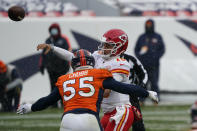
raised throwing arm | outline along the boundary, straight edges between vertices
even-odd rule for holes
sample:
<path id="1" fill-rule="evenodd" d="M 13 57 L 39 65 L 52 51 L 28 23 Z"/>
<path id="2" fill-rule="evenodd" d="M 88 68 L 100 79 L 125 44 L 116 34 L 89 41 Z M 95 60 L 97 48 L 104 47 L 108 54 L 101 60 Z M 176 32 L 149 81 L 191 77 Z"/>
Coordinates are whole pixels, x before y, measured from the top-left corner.
<path id="1" fill-rule="evenodd" d="M 66 50 L 52 45 L 46 44 L 40 44 L 37 46 L 37 50 L 42 50 L 40 49 L 45 50 L 44 53 L 45 54 L 49 53 L 49 51 L 51 51 L 55 54 L 62 59 L 67 61 L 71 61 L 74 55 L 72 52 Z"/>

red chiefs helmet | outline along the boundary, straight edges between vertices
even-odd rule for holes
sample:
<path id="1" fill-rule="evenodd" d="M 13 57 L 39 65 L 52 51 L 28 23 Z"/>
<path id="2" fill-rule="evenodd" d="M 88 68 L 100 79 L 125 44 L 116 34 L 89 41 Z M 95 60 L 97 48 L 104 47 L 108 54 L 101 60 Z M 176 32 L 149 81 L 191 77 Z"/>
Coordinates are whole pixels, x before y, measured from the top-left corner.
<path id="1" fill-rule="evenodd" d="M 105 33 L 104 34 L 101 39 L 101 43 L 98 48 L 101 52 L 105 59 L 106 58 L 107 58 L 119 55 L 126 51 L 126 50 L 128 46 L 128 37 L 126 33 L 120 29 L 113 29 L 109 30 Z M 104 53 L 108 50 L 109 53 Z M 111 48 L 108 48 L 109 47 Z"/>

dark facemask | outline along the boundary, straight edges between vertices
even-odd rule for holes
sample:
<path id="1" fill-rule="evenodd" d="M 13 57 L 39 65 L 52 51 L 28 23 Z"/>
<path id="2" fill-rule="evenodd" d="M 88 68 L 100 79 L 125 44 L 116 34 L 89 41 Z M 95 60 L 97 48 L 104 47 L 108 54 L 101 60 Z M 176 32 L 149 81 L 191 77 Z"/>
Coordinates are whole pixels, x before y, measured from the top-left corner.
<path id="1" fill-rule="evenodd" d="M 154 24 L 153 20 L 147 20 L 145 24 L 145 30 L 146 34 L 150 34 L 154 33 Z"/>

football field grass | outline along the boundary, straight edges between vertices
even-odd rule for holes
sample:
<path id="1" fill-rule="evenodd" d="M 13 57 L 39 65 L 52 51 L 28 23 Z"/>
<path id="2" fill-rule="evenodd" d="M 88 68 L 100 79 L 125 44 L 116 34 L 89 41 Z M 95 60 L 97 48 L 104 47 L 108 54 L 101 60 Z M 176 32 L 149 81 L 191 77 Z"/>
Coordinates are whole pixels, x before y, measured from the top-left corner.
<path id="1" fill-rule="evenodd" d="M 147 131 L 188 131 L 190 127 L 190 115 L 189 108 L 190 110 L 190 105 L 170 105 L 154 106 L 148 105 L 150 106 L 146 106 L 142 107 L 143 115 L 146 128 Z M 24 115 L 18 115 L 14 113 L 0 113 L 0 131 L 58 131 L 59 129 L 60 124 L 61 120 L 61 116 L 63 111 L 62 109 L 49 109 L 40 112 L 36 112 Z M 102 112 L 101 115 L 102 117 Z"/>

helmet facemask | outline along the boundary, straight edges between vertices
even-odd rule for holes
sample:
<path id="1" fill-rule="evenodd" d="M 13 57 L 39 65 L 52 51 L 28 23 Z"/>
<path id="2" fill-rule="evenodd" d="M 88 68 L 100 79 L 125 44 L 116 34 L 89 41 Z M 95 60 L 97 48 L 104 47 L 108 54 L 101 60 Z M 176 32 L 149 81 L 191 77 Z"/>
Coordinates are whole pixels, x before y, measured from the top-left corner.
<path id="1" fill-rule="evenodd" d="M 98 49 L 104 59 L 108 59 L 114 56 L 117 56 L 116 52 L 117 54 L 117 49 L 121 47 L 122 45 L 122 43 L 118 42 L 119 43 L 109 42 L 104 42 L 102 41 L 100 45 L 99 44 Z"/>
<path id="2" fill-rule="evenodd" d="M 109 58 L 121 55 L 122 53 L 126 51 L 128 44 L 128 38 L 127 34 L 123 31 L 119 29 L 112 29 L 108 31 L 102 36 L 101 41 L 102 42 L 98 48 L 99 52 L 102 56 L 105 59 L 109 59 Z"/>
<path id="3" fill-rule="evenodd" d="M 71 62 L 71 65 L 74 70 L 74 71 L 88 69 L 92 69 L 94 67 L 95 63 L 94 57 L 93 57 L 89 51 L 82 49 L 79 50 L 74 53 L 74 57 Z"/>

